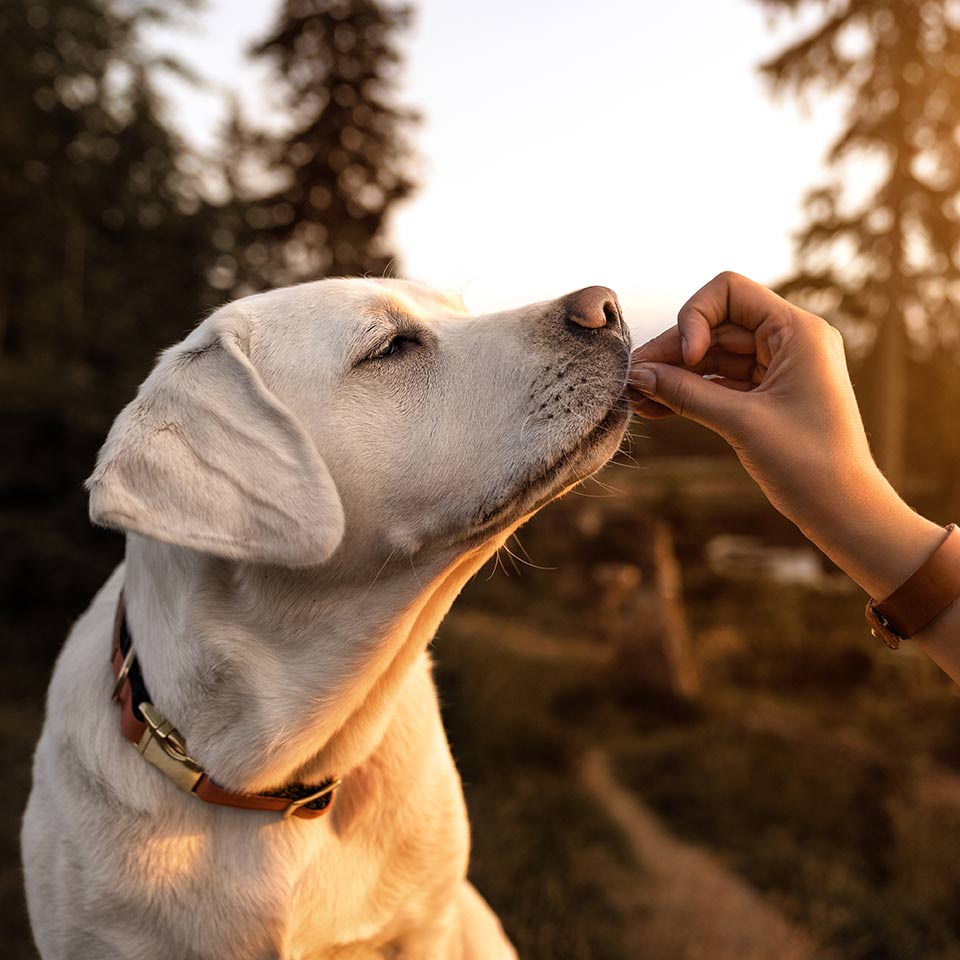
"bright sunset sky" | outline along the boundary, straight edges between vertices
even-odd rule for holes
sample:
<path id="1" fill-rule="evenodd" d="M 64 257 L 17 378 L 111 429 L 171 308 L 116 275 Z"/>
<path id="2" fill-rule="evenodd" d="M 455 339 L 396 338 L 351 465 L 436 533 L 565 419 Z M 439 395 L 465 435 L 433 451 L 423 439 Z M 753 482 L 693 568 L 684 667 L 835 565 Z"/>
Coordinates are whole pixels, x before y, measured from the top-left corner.
<path id="1" fill-rule="evenodd" d="M 414 29 L 407 39 L 401 100 L 425 116 L 415 136 L 421 189 L 395 216 L 391 231 L 405 276 L 462 292 L 472 310 L 482 312 L 554 297 L 587 284 L 604 283 L 617 291 L 634 332 L 642 336 L 669 324 L 686 296 L 723 268 L 771 283 L 790 267 L 790 233 L 799 223 L 802 192 L 821 177 L 825 146 L 840 123 L 840 103 L 815 100 L 806 116 L 793 101 L 774 102 L 754 66 L 799 30 L 798 22 L 784 19 L 774 33 L 759 5 L 748 0 L 593 0 L 589 3 L 560 0 L 420 0 Z M 156 33 L 151 42 L 179 52 L 210 84 L 206 92 L 166 85 L 173 120 L 192 143 L 209 150 L 224 111 L 220 91 L 237 90 L 250 117 L 269 117 L 271 100 L 263 68 L 244 59 L 244 47 L 270 25 L 278 5 L 272 0 L 210 0 L 188 30 Z"/>

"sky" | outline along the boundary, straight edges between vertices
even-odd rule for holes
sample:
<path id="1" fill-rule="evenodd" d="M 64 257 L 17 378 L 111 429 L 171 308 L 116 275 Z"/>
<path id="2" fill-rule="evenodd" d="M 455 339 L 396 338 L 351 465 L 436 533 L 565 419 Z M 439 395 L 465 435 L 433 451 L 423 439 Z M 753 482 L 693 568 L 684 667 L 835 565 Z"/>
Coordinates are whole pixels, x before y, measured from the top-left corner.
<path id="1" fill-rule="evenodd" d="M 804 22 L 786 17 L 773 22 L 754 0 L 483 0 L 418 0 L 414 27 L 402 43 L 406 57 L 397 100 L 419 111 L 424 120 L 415 131 L 417 193 L 394 214 L 389 230 L 403 276 L 462 293 L 473 312 L 507 309 L 596 283 L 616 289 L 634 335 L 644 338 L 670 325 L 683 302 L 715 273 L 728 268 L 771 284 L 791 266 L 791 235 L 802 223 L 802 194 L 824 177 L 823 156 L 842 119 L 842 101 L 817 99 L 804 109 L 790 99 L 774 98 L 755 67 L 798 33 Z M 269 124 L 277 114 L 266 70 L 245 57 L 246 46 L 269 28 L 277 9 L 276 0 L 210 0 L 185 29 L 154 31 L 149 42 L 175 51 L 207 81 L 202 91 L 170 81 L 165 87 L 171 119 L 196 148 L 213 152 L 228 92 L 236 92 L 249 118 Z"/>

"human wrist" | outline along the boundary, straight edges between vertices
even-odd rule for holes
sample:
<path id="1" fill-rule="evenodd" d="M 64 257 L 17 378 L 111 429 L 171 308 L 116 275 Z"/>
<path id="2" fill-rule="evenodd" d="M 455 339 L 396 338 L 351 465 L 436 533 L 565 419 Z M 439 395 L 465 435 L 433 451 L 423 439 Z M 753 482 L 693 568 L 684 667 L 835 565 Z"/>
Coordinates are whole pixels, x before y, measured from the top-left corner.
<path id="1" fill-rule="evenodd" d="M 831 501 L 831 506 L 805 534 L 873 598 L 883 599 L 916 570 L 937 548 L 945 535 L 944 528 L 923 517 L 904 502 L 878 469 L 873 467 L 850 473 Z"/>

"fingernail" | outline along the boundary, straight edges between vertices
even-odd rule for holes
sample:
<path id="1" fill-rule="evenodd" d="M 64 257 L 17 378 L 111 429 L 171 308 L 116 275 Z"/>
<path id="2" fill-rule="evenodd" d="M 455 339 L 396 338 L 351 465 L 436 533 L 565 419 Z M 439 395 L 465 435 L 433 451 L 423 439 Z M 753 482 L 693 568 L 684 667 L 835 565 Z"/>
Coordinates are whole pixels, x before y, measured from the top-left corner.
<path id="1" fill-rule="evenodd" d="M 681 352 L 684 363 L 688 362 L 687 361 L 687 342 L 685 336 L 681 335 L 680 341 L 681 347 Z"/>
<path id="2" fill-rule="evenodd" d="M 629 376 L 629 385 L 646 396 L 654 396 L 656 389 L 656 374 L 652 368 L 644 366 L 640 366 L 631 370 Z"/>

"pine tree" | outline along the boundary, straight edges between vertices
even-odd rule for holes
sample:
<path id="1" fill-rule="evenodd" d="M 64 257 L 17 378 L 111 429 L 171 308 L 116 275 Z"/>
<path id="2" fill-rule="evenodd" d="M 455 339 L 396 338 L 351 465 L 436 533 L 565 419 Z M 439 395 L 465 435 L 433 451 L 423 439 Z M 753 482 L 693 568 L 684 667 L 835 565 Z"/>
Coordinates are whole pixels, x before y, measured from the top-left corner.
<path id="1" fill-rule="evenodd" d="M 88 380 L 92 369 L 112 374 L 102 363 L 111 355 L 114 368 L 132 369 L 130 376 L 141 374 L 140 351 L 147 360 L 161 343 L 162 328 L 177 333 L 194 320 L 200 304 L 190 302 L 190 294 L 201 297 L 202 265 L 184 261 L 190 250 L 203 260 L 205 239 L 195 215 L 203 205 L 183 169 L 184 149 L 161 119 L 152 82 L 153 63 L 138 42 L 141 24 L 169 16 L 149 3 L 113 3 L 106 0 L 55 0 L 46 4 L 13 0 L 0 11 L 0 85 L 6 93 L 2 116 L 4 149 L 0 163 L 0 211 L 5 227 L 0 233 L 0 356 L 10 362 L 0 367 L 0 381 L 32 368 L 53 375 L 45 382 L 61 390 L 74 379 Z M 163 274 L 179 269 L 180 282 L 172 286 Z M 165 69 L 177 68 L 173 61 L 163 59 Z"/>
<path id="2" fill-rule="evenodd" d="M 82 484 L 113 417 L 142 380 L 158 350 L 188 331 L 211 300 L 208 284 L 210 217 L 188 170 L 188 155 L 164 121 L 154 88 L 154 73 L 177 65 L 149 56 L 140 41 L 141 26 L 176 12 L 186 1 L 158 6 L 136 0 L 7 0 L 0 5 L 0 140 L 0 420 L 0 494 L 7 512 L 3 519 L 7 548 L 0 570 L 0 633 L 16 635 L 10 624 L 19 617 L 31 627 L 25 630 L 40 657 L 60 642 L 67 617 L 75 615 L 122 550 L 122 539 L 97 535 L 88 525 Z"/>
<path id="3" fill-rule="evenodd" d="M 382 237 L 391 206 L 409 194 L 413 185 L 408 173 L 410 153 L 406 135 L 416 116 L 395 104 L 392 89 L 400 59 L 395 38 L 411 21 L 410 7 L 385 5 L 374 0 L 286 0 L 272 33 L 255 47 L 252 53 L 271 62 L 280 81 L 290 126 L 282 135 L 252 134 L 235 117 L 229 131 L 240 156 L 258 152 L 265 176 L 278 185 L 274 191 L 242 202 L 242 217 L 235 204 L 224 225 L 225 248 L 232 234 L 236 250 L 237 292 L 301 281 L 328 275 L 383 273 L 393 259 Z M 249 196 L 251 189 L 242 176 L 234 176 L 234 184 Z"/>
<path id="4" fill-rule="evenodd" d="M 271 254 L 262 232 L 269 222 L 269 212 L 260 204 L 263 197 L 262 183 L 271 179 L 264 167 L 265 137 L 257 132 L 245 118 L 238 97 L 229 97 L 227 119 L 219 134 L 221 158 L 218 167 L 221 199 L 215 211 L 216 226 L 212 236 L 216 257 L 209 272 L 210 283 L 216 289 L 234 297 L 247 295 L 272 285 L 269 278 L 272 272 L 267 262 Z"/>
<path id="5" fill-rule="evenodd" d="M 109 137 L 101 96 L 112 54 L 108 39 L 116 33 L 115 26 L 97 3 L 89 2 L 43 5 L 22 1 L 7 4 L 0 11 L 0 86 L 4 91 L 4 108 L 0 115 L 3 151 L 0 155 L 0 216 L 5 227 L 0 233 L 0 356 L 50 349 L 49 338 L 62 325 L 75 326 L 77 284 L 83 280 L 84 242 L 75 207 L 87 172 L 77 164 L 83 147 L 99 147 L 101 136 Z M 52 286 L 59 287 L 58 303 L 53 306 Z"/>
<path id="6" fill-rule="evenodd" d="M 862 370 L 872 378 L 873 402 L 868 405 L 868 420 L 878 461 L 893 483 L 902 483 L 907 439 L 908 381 L 911 353 L 921 360 L 936 350 L 955 350 L 958 342 L 960 178 L 960 23 L 950 0 L 757 0 L 772 12 L 819 9 L 819 23 L 760 68 L 775 89 L 801 95 L 821 89 L 844 91 L 849 97 L 844 128 L 831 146 L 826 161 L 835 174 L 833 181 L 811 191 L 806 198 L 807 225 L 797 237 L 797 271 L 780 285 L 780 291 L 834 317 L 870 349 Z M 851 199 L 843 184 L 859 186 L 870 176 L 869 161 L 881 162 L 880 178 L 864 200 Z"/>

